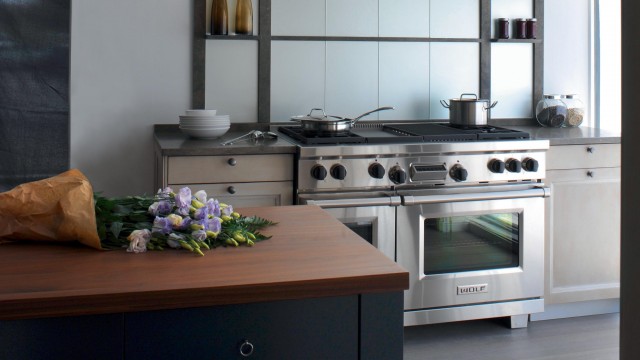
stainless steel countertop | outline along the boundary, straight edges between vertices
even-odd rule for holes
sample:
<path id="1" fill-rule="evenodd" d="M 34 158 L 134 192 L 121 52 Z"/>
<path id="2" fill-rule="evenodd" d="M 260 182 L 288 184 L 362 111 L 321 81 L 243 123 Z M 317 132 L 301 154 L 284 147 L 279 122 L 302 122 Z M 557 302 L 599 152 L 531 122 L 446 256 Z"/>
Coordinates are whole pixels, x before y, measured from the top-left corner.
<path id="1" fill-rule="evenodd" d="M 528 132 L 534 140 L 549 140 L 551 146 L 558 145 L 580 145 L 604 143 L 609 143 L 616 144 L 621 142 L 621 134 L 599 129 L 587 127 L 565 128 L 547 128 L 539 126 L 510 126 L 509 124 L 508 128 Z"/>
<path id="2" fill-rule="evenodd" d="M 286 136 L 279 136 L 277 140 L 267 140 L 256 142 L 246 141 L 226 146 L 221 145 L 221 143 L 247 133 L 251 130 L 269 131 L 271 124 L 245 123 L 241 124 L 232 124 L 231 130 L 221 138 L 210 140 L 192 138 L 180 132 L 178 125 L 164 124 L 154 125 L 154 132 L 155 146 L 163 156 L 187 156 L 261 154 L 295 154 L 297 145 L 287 140 Z M 579 145 L 605 143 L 621 143 L 621 134 L 589 127 L 565 128 L 548 128 L 532 125 L 523 126 L 511 125 L 498 125 L 518 130 L 528 132 L 533 140 L 549 140 L 551 146 L 558 145 Z M 271 131 L 278 132 L 273 127 Z"/>
<path id="3" fill-rule="evenodd" d="M 296 146 L 281 136 L 274 140 L 248 141 L 244 141 L 225 146 L 220 144 L 224 142 L 243 135 L 252 130 L 258 130 L 265 131 L 269 130 L 269 125 L 256 124 L 232 124 L 231 129 L 221 138 L 208 140 L 191 138 L 179 130 L 178 125 L 154 125 L 154 137 L 156 149 L 159 150 L 162 156 L 195 156 L 218 155 L 289 154 L 294 154 L 296 151 Z"/>

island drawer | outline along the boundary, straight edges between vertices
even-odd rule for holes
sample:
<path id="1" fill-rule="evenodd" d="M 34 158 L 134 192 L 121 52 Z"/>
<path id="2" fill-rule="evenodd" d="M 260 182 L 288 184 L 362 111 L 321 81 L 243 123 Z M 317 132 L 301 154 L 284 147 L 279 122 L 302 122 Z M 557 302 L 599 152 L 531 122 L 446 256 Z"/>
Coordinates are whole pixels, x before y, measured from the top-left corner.
<path id="1" fill-rule="evenodd" d="M 551 146 L 546 157 L 547 170 L 585 168 L 610 167 L 619 167 L 621 164 L 620 144 L 588 144 L 584 145 L 571 145 Z"/>
<path id="2" fill-rule="evenodd" d="M 285 181 L 293 181 L 293 156 L 289 154 L 271 154 L 267 155 L 235 155 L 213 156 L 190 156 L 168 157 L 167 162 L 167 179 L 169 184 L 215 183 L 242 182 Z"/>

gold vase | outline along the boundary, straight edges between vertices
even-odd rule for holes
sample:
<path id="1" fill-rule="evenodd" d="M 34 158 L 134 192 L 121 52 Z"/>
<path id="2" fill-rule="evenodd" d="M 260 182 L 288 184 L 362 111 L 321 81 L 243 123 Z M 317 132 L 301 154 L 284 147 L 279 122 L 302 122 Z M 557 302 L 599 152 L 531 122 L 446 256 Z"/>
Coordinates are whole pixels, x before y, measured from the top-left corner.
<path id="1" fill-rule="evenodd" d="M 237 0 L 236 11 L 236 20 L 235 25 L 236 29 L 236 34 L 249 35 L 253 35 L 253 19 L 252 4 L 251 0 Z"/>

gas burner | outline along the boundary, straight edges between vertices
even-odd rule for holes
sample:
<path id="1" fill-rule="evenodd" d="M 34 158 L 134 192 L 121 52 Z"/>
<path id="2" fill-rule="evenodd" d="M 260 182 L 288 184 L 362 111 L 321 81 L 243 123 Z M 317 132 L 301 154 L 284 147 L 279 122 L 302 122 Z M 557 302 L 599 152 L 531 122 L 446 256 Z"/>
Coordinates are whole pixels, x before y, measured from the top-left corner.
<path id="1" fill-rule="evenodd" d="M 500 127 L 490 126 L 467 127 L 448 124 L 437 124 L 402 124 L 385 126 L 384 130 L 391 133 L 417 136 L 422 136 L 424 142 L 438 142 L 442 141 L 446 142 L 465 141 L 490 140 L 522 140 L 531 138 L 528 133 Z"/>
<path id="2" fill-rule="evenodd" d="M 355 144 L 384 145 L 397 144 L 451 142 L 466 142 L 500 140 L 528 140 L 531 136 L 525 132 L 493 126 L 469 127 L 462 127 L 439 123 L 412 123 L 408 124 L 390 124 L 370 129 L 354 129 L 349 132 L 325 136 L 321 134 L 315 136 L 306 134 L 300 126 L 292 126 L 278 127 L 279 131 L 287 135 L 302 145 L 336 145 Z"/>
<path id="3" fill-rule="evenodd" d="M 313 136 L 305 134 L 303 129 L 300 127 L 290 126 L 292 127 L 279 127 L 278 130 L 305 145 L 317 145 L 340 144 L 361 144 L 366 142 L 366 138 L 350 132 L 335 134 L 321 134 Z"/>

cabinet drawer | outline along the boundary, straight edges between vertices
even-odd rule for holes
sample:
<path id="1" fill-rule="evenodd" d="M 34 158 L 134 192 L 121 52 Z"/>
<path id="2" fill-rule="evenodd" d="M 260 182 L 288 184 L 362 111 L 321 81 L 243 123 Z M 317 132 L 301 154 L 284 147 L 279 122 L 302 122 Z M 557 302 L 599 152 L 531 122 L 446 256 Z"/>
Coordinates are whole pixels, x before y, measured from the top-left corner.
<path id="1" fill-rule="evenodd" d="M 551 146 L 546 156 L 547 166 L 547 170 L 560 169 L 591 168 L 602 167 L 619 167 L 621 164 L 621 149 L 620 144 L 589 144 L 587 145 L 573 145 Z"/>
<path id="2" fill-rule="evenodd" d="M 169 157 L 167 161 L 167 179 L 169 184 L 212 183 L 241 182 L 284 181 L 293 180 L 293 157 L 289 155 L 229 155 L 225 156 L 197 156 Z"/>
<path id="3" fill-rule="evenodd" d="M 129 336 L 125 344 L 125 359 L 243 359 L 239 351 L 245 340 L 254 346 L 250 359 L 358 359 L 358 296 L 349 296 L 234 305 L 131 313 L 125 315 L 125 333 Z M 243 271 L 240 263 L 237 271 Z"/>
<path id="4" fill-rule="evenodd" d="M 280 182 L 231 183 L 211 184 L 180 184 L 182 185 L 170 184 L 169 186 L 176 190 L 182 187 L 187 186 L 191 188 L 192 192 L 202 190 L 206 191 L 208 197 L 212 197 L 224 202 L 232 205 L 236 208 L 262 206 L 281 206 L 293 204 L 293 181 L 283 181 Z"/>

